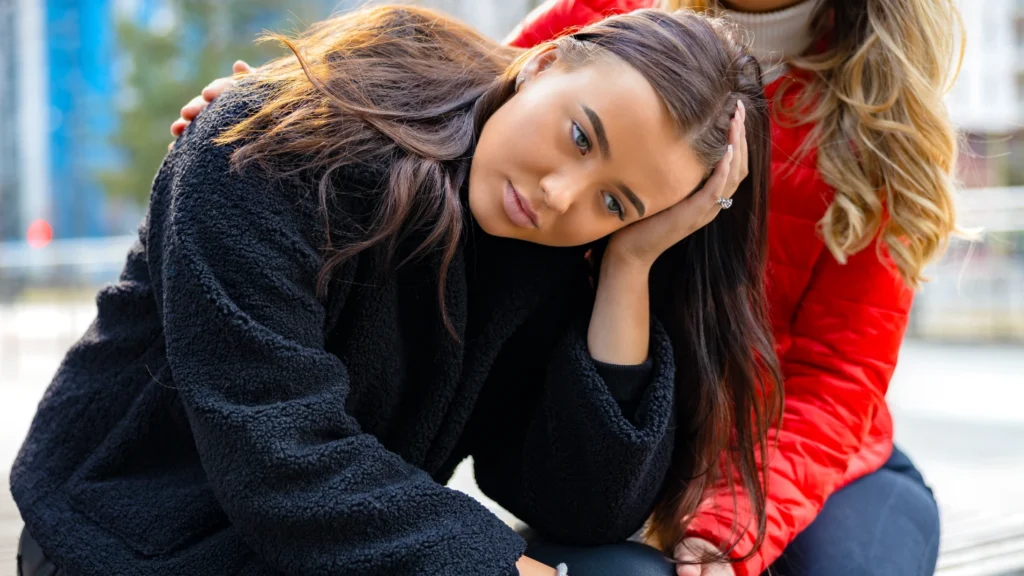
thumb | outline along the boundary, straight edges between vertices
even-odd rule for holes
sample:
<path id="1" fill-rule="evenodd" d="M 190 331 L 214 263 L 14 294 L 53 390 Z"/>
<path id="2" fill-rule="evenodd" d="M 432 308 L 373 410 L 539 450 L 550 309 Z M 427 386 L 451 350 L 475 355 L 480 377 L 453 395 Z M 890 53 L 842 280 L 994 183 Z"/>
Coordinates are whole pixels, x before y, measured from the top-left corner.
<path id="1" fill-rule="evenodd" d="M 234 73 L 239 74 L 246 74 L 251 72 L 251 68 L 245 61 L 241 60 L 237 60 L 234 64 L 232 69 Z"/>

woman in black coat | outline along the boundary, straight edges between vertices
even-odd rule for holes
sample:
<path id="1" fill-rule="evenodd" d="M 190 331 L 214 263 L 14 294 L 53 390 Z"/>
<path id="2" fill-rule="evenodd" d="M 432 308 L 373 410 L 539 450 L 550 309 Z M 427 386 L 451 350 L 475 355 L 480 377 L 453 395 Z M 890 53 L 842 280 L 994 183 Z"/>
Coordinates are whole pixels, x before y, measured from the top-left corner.
<path id="1" fill-rule="evenodd" d="M 649 11 L 613 19 L 524 54 L 506 49 L 428 10 L 380 7 L 327 21 L 287 43 L 298 55 L 270 63 L 215 102 L 173 147 L 154 181 L 149 212 L 118 282 L 98 294 L 98 319 L 69 352 L 41 405 L 12 473 L 12 490 L 27 525 L 23 540 L 68 574 L 551 574 L 555 571 L 524 556 L 525 541 L 475 500 L 443 486 L 460 460 L 472 455 L 481 489 L 549 539 L 585 545 L 619 542 L 637 531 L 654 511 L 654 529 L 704 486 L 692 478 L 738 439 L 737 468 L 757 489 L 751 416 L 764 417 L 762 368 L 774 366 L 761 304 L 767 128 L 757 65 L 720 28 L 696 16 Z"/>

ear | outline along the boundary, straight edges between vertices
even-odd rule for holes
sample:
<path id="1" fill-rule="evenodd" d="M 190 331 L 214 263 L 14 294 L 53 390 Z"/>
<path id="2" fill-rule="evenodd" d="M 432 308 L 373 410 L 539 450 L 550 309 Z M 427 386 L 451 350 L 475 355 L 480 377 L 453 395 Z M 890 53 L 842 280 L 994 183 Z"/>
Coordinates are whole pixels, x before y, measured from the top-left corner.
<path id="1" fill-rule="evenodd" d="M 517 79 L 517 84 L 523 84 L 535 78 L 549 69 L 560 59 L 560 52 L 555 44 L 548 44 L 530 57 L 521 70 Z"/>

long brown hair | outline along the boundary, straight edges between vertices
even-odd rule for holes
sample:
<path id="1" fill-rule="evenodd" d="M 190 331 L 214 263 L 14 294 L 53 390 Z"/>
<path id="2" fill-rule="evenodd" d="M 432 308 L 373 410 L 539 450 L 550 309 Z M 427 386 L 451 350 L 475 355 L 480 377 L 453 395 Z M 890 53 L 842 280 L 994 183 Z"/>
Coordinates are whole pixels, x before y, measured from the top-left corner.
<path id="1" fill-rule="evenodd" d="M 886 252 L 903 280 L 916 289 L 925 279 L 923 269 L 943 252 L 951 235 L 971 236 L 956 225 L 954 200 L 957 133 L 942 99 L 957 76 L 964 51 L 964 31 L 955 0 L 819 0 L 810 24 L 815 38 L 827 40 L 824 51 L 816 43 L 809 52 L 788 64 L 809 74 L 797 76 L 796 83 L 806 85 L 790 109 L 779 108 L 776 118 L 780 123 L 813 125 L 803 151 L 817 147 L 817 166 L 825 181 L 835 190 L 835 196 L 819 224 L 824 243 L 839 263 L 875 242 L 880 256 Z M 721 8 L 716 0 L 659 0 L 662 8 L 689 8 L 716 12 Z M 776 102 L 781 102 L 786 86 L 777 93 Z"/>
<path id="2" fill-rule="evenodd" d="M 723 24 L 690 13 L 647 10 L 613 18 L 553 41 L 567 64 L 577 66 L 599 57 L 617 57 L 636 68 L 658 92 L 678 127 L 709 171 L 726 152 L 728 123 L 741 99 L 746 106 L 751 173 L 734 196 L 734 206 L 709 225 L 667 251 L 651 270 L 652 313 L 663 323 L 672 339 L 676 358 L 678 401 L 676 455 L 649 529 L 666 550 L 681 539 L 680 519 L 692 514 L 710 482 L 724 473 L 739 476 L 759 518 L 759 542 L 764 537 L 764 487 L 757 463 L 767 460 L 765 433 L 780 404 L 779 374 L 766 313 L 763 281 L 769 131 L 759 66 L 736 42 Z M 459 190 L 465 184 L 475 140 L 487 119 L 514 94 L 515 77 L 532 54 L 500 46 L 463 25 L 428 10 L 409 7 L 378 7 L 325 21 L 298 37 L 269 36 L 289 46 L 296 56 L 273 61 L 258 71 L 257 82 L 272 94 L 254 115 L 224 133 L 218 142 L 240 144 L 232 156 L 237 167 L 254 162 L 280 175 L 280 157 L 300 158 L 302 169 L 320 169 L 319 196 L 329 234 L 333 174 L 345 165 L 366 162 L 389 165 L 388 181 L 378 194 L 371 224 L 356 237 L 333 234 L 319 282 L 323 290 L 334 271 L 352 256 L 373 248 L 391 257 L 402 240 L 413 234 L 424 239 L 408 258 L 439 249 L 443 255 L 442 279 L 462 240 L 464 211 Z"/>

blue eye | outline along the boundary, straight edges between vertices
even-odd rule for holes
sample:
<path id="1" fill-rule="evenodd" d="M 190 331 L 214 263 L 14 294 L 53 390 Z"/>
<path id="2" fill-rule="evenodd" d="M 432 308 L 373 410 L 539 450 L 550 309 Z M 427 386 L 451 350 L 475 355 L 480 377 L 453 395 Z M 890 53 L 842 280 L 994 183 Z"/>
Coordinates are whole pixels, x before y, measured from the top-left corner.
<path id="1" fill-rule="evenodd" d="M 586 134 L 577 123 L 573 122 L 571 133 L 574 145 L 580 150 L 581 154 L 585 155 L 591 151 L 591 144 L 589 139 Z"/>
<path id="2" fill-rule="evenodd" d="M 626 215 L 622 206 L 619 202 L 613 195 L 603 191 L 605 207 L 608 211 L 616 216 L 621 220 L 625 220 Z"/>

